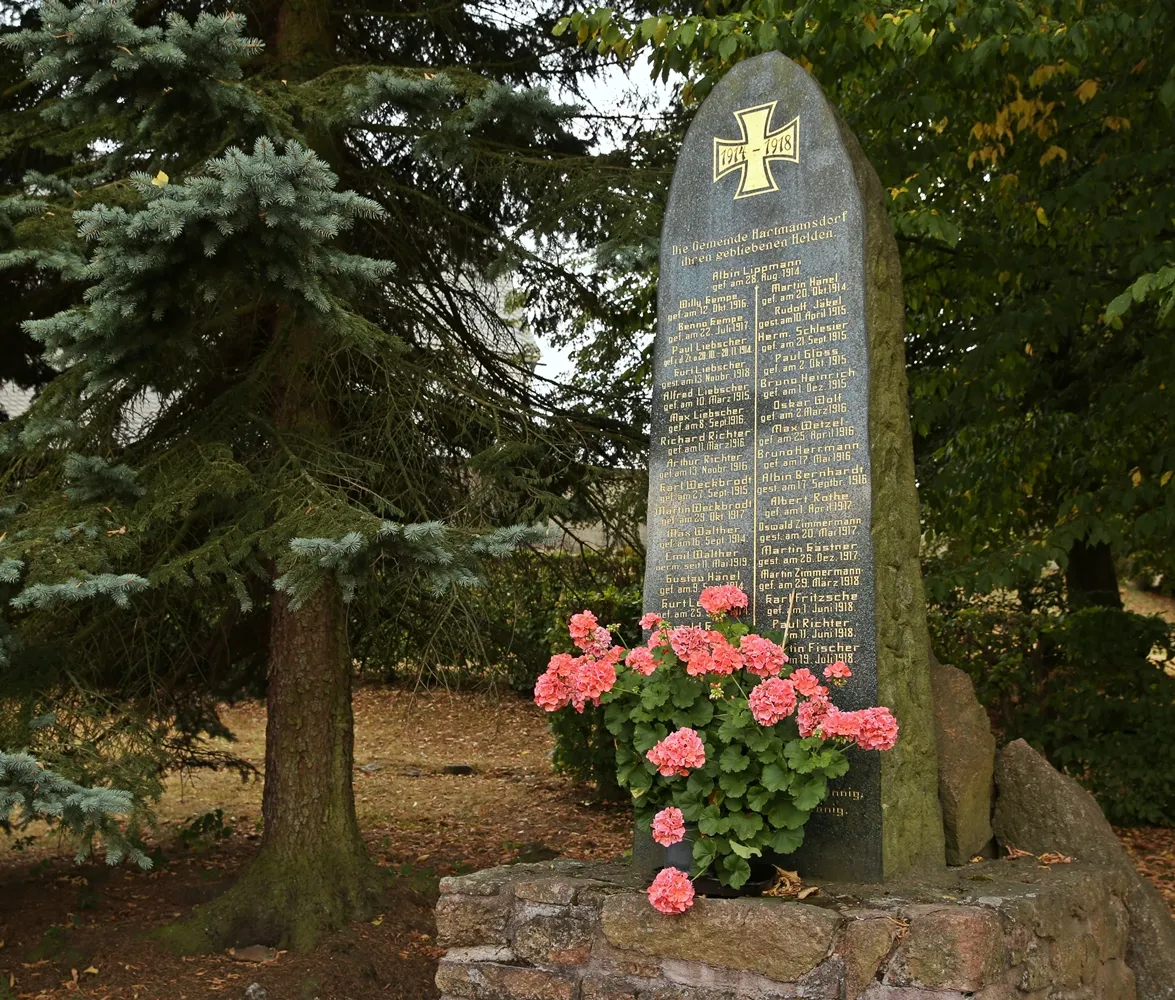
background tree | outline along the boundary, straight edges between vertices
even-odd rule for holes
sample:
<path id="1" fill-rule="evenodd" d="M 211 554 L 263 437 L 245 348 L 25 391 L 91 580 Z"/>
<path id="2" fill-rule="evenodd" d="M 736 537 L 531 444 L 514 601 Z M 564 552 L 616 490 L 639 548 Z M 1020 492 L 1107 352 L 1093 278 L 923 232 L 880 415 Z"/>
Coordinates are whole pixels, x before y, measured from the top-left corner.
<path id="1" fill-rule="evenodd" d="M 930 579 L 940 595 L 958 586 L 979 592 L 1033 580 L 1053 560 L 1065 568 L 1070 604 L 1119 604 L 1113 558 L 1170 552 L 1175 536 L 1170 370 L 1175 368 L 1172 297 L 1175 286 L 1175 150 L 1169 141 L 1175 104 L 1175 25 L 1168 7 L 1141 2 L 982 2 L 963 6 L 938 0 L 899 7 L 875 2 L 830 3 L 712 2 L 696 5 L 646 4 L 574 14 L 559 25 L 591 48 L 627 59 L 647 51 L 659 76 L 683 75 L 682 104 L 692 108 L 731 64 L 762 51 L 780 49 L 814 73 L 856 131 L 892 197 L 893 217 L 903 255 L 920 488 L 927 528 L 939 539 Z"/>
<path id="2" fill-rule="evenodd" d="M 49 0 L 4 42 L 23 53 L 29 70 L 18 114 L 4 118 L 5 151 L 42 150 L 48 159 L 1 203 L 9 247 L 1 259 L 20 289 L 49 289 L 46 302 L 77 304 L 49 316 L 26 295 L 7 307 L 40 346 L 53 375 L 27 413 L 7 426 L 4 479 L 10 600 L 6 689 L 14 696 L 10 744 L 38 746 L 30 720 L 53 708 L 56 734 L 95 781 L 133 775 L 142 789 L 199 734 L 216 730 L 214 698 L 266 673 L 269 702 L 261 852 L 237 885 L 175 937 L 185 947 L 258 940 L 305 948 L 320 932 L 366 912 L 375 884 L 354 816 L 347 600 L 360 588 L 370 608 L 386 607 L 407 593 L 473 584 L 478 559 L 504 554 L 528 535 L 522 528 L 488 530 L 591 501 L 589 466 L 628 446 L 624 424 L 551 407 L 536 388 L 526 342 L 502 315 L 506 274 L 521 289 L 575 277 L 534 251 L 550 210 L 583 180 L 584 146 L 566 128 L 571 110 L 520 84 L 538 78 L 549 46 L 539 28 L 478 17 L 467 6 L 339 5 L 278 0 L 249 8 L 263 41 L 246 36 L 244 18 L 211 5 L 84 1 L 75 7 Z"/>

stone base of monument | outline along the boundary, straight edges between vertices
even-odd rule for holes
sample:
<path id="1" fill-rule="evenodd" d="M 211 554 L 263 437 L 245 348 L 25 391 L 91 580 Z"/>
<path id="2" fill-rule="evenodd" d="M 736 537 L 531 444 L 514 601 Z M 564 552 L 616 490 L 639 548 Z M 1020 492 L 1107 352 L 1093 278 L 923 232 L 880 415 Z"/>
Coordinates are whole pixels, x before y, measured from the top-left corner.
<path id="1" fill-rule="evenodd" d="M 815 1000 L 1020 1000 L 1135 1000 L 1135 976 L 1126 963 L 1128 920 L 1124 899 L 1130 883 L 1122 872 L 1076 863 L 1041 867 L 1035 858 L 976 863 L 926 880 L 873 886 L 826 884 L 804 903 L 777 899 L 698 899 L 687 914 L 665 917 L 649 907 L 642 880 L 628 865 L 563 861 L 502 867 L 442 880 L 437 915 L 440 945 L 448 948 L 435 980 L 445 1000 L 738 1000 L 808 998 Z"/>

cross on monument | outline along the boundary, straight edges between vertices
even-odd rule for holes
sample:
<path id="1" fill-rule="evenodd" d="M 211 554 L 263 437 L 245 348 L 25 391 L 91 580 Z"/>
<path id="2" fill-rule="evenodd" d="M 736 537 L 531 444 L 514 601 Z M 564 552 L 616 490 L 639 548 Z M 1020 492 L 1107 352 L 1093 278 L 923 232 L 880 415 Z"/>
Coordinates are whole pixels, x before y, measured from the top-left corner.
<path id="1" fill-rule="evenodd" d="M 740 183 L 733 198 L 738 199 L 779 190 L 769 164 L 773 161 L 799 162 L 798 136 L 799 116 L 775 130 L 770 130 L 770 122 L 778 101 L 773 101 L 734 112 L 742 136 L 740 140 L 713 138 L 713 179 L 715 183 L 729 173 L 740 172 Z"/>

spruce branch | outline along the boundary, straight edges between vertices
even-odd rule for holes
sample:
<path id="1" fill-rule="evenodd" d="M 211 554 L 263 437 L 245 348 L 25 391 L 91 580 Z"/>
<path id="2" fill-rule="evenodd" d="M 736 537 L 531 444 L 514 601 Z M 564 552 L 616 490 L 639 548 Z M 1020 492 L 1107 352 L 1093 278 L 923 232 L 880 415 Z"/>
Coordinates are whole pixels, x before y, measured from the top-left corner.
<path id="1" fill-rule="evenodd" d="M 104 839 L 106 862 L 113 866 L 128 858 L 144 870 L 151 868 L 152 862 L 140 849 L 127 841 L 117 822 L 118 817 L 130 814 L 134 807 L 132 796 L 128 792 L 107 788 L 85 788 L 47 769 L 29 754 L 0 752 L 0 830 L 20 829 L 38 819 L 63 827 L 81 843 L 74 860 L 80 863 L 91 854 L 94 836 Z M 19 819 L 13 821 L 12 814 L 19 806 L 21 811 Z"/>

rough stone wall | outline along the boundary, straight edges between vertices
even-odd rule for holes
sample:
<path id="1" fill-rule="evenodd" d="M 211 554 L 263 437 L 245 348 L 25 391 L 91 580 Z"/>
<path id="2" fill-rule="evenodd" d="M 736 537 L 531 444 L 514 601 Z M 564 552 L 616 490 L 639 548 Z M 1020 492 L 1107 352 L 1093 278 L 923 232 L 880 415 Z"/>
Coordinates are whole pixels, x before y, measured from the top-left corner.
<path id="1" fill-rule="evenodd" d="M 829 886 L 805 903 L 768 899 L 698 899 L 689 913 L 669 918 L 654 912 L 628 866 L 563 861 L 498 868 L 442 881 L 437 912 L 439 943 L 448 949 L 436 979 L 445 1000 L 850 1000 L 1136 1000 L 1134 975 L 1125 962 L 1128 921 L 1124 898 L 1130 886 L 1120 871 L 1077 864 L 1041 868 L 1034 859 L 976 864 L 931 880 L 875 887 Z"/>

